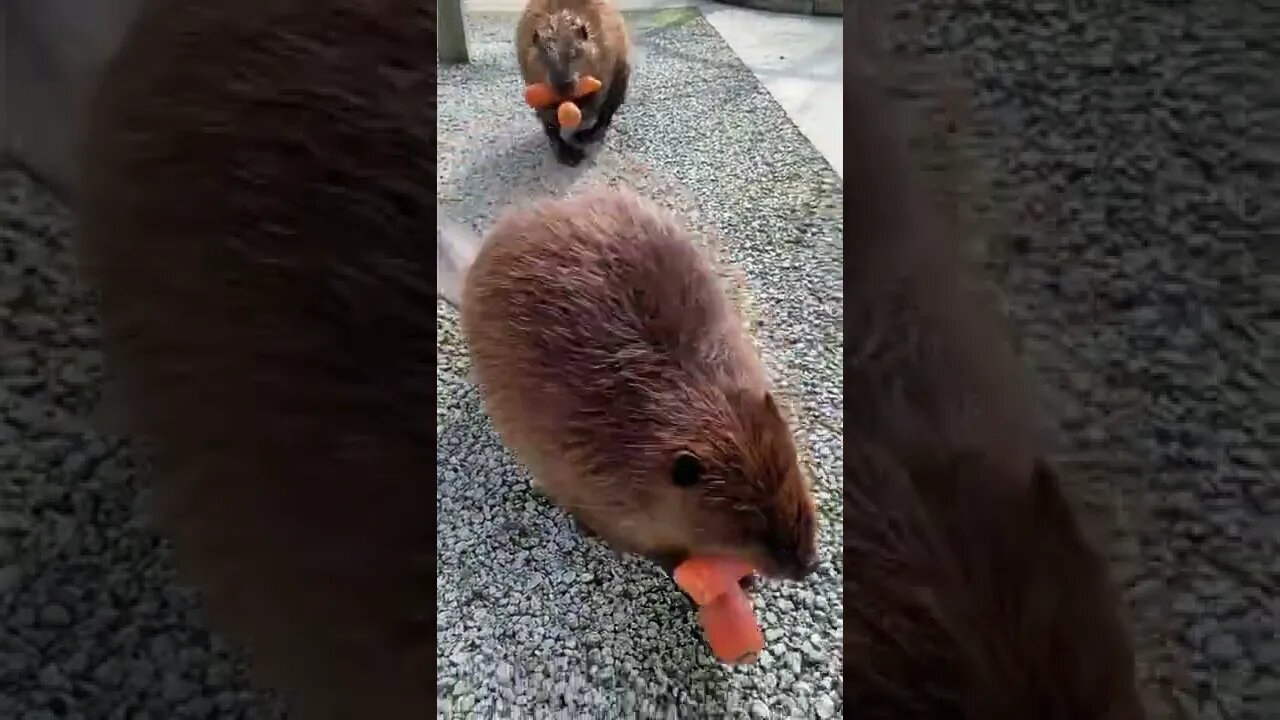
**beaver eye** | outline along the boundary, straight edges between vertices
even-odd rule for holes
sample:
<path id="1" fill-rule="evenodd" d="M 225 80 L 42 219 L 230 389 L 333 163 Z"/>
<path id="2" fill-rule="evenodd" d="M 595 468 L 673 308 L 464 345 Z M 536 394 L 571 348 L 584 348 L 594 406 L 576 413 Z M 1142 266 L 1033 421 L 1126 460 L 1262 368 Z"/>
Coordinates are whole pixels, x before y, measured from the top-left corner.
<path id="1" fill-rule="evenodd" d="M 672 482 L 679 487 L 690 487 L 697 484 L 702 478 L 703 469 L 700 459 L 690 452 L 685 451 L 678 454 L 673 463 L 671 472 Z"/>
<path id="2" fill-rule="evenodd" d="M 578 39 L 584 41 L 588 39 L 588 28 L 584 25 L 577 25 L 575 29 Z"/>

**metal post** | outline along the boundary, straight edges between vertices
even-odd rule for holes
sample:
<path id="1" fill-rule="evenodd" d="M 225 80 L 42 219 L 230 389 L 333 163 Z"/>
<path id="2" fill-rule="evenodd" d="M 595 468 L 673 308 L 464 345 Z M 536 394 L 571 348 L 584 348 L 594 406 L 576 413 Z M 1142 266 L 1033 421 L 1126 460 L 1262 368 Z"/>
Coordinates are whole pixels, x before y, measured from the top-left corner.
<path id="1" fill-rule="evenodd" d="M 464 18 L 462 10 L 462 0 L 438 0 L 438 13 L 437 21 L 438 55 L 439 60 L 448 63 L 468 63 L 469 59 Z"/>

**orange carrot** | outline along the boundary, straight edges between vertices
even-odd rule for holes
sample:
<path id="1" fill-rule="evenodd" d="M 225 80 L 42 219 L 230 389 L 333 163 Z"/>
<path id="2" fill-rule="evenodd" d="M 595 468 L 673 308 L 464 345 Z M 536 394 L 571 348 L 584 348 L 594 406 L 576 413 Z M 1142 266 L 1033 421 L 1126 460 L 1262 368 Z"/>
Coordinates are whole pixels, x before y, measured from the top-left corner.
<path id="1" fill-rule="evenodd" d="M 714 602 L 699 607 L 699 618 L 710 648 L 720 661 L 727 664 L 750 664 L 758 658 L 764 646 L 764 637 L 757 623 L 750 598 L 745 591 L 735 585 L 731 591 L 723 593 Z"/>
<path id="2" fill-rule="evenodd" d="M 673 571 L 674 580 L 699 606 L 699 618 L 709 645 L 718 659 L 726 664 L 753 663 L 763 648 L 764 639 L 756 620 L 749 596 L 741 588 L 737 582 L 753 572 L 753 567 L 745 561 L 724 557 L 693 557 L 683 562 Z"/>
<path id="3" fill-rule="evenodd" d="M 748 563 L 739 559 L 720 557 L 694 557 L 686 560 L 675 569 L 673 576 L 676 583 L 700 606 L 710 604 L 720 596 L 738 587 L 739 580 L 751 574 L 754 568 Z"/>
<path id="4" fill-rule="evenodd" d="M 554 106 L 559 99 L 554 91 L 546 83 L 533 83 L 525 87 L 525 97 L 526 103 L 532 107 L 538 109 Z"/>
<path id="5" fill-rule="evenodd" d="M 566 101 L 560 104 L 557 113 L 557 117 L 560 127 L 572 130 L 578 127 L 582 120 L 582 115 L 581 111 L 577 105 L 570 101 Z"/>
<path id="6" fill-rule="evenodd" d="M 550 108 L 565 100 L 547 84 L 539 82 L 527 85 L 524 92 L 525 101 L 530 106 L 537 109 Z M 580 77 L 576 82 L 572 92 L 572 97 L 576 99 L 598 91 L 603 87 L 603 83 L 593 76 L 586 75 Z"/>
<path id="7" fill-rule="evenodd" d="M 603 87 L 603 83 L 598 79 L 593 76 L 585 75 L 579 78 L 575 84 L 573 95 L 575 99 L 579 98 L 597 91 Z"/>

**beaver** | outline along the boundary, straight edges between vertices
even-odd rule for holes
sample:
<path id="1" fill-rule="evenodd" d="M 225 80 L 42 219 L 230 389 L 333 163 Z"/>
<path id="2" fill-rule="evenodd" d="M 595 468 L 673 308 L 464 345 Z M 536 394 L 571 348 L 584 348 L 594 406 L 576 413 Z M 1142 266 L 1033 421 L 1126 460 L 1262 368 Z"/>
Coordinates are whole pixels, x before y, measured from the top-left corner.
<path id="1" fill-rule="evenodd" d="M 586 146 L 603 140 L 616 112 L 625 100 L 631 71 L 629 56 L 630 42 L 623 16 L 610 0 L 531 0 L 523 12 L 517 26 L 515 43 L 520 71 L 526 84 L 545 83 L 562 96 L 568 96 L 580 77 L 591 74 L 603 83 L 601 89 L 577 101 L 583 113 L 580 128 L 572 131 L 560 127 L 555 108 L 536 110 L 537 114 L 557 159 L 567 165 L 576 166 L 584 159 Z"/>
<path id="2" fill-rule="evenodd" d="M 964 264 L 961 249 L 920 192 L 900 138 L 893 136 L 893 110 L 871 78 L 857 68 L 845 86 L 845 148 L 857 161 L 847 167 L 845 221 L 853 230 L 844 303 L 847 343 L 844 516 L 845 692 L 860 717 L 875 719 L 952 718 L 971 720 L 1137 720 L 1146 716 L 1136 685 L 1135 654 L 1105 558 L 1086 537 L 1049 456 L 1048 434 L 1032 395 L 1029 373 L 1020 365 L 994 308 Z"/>
<path id="3" fill-rule="evenodd" d="M 256 681 L 286 691 L 300 717 L 324 719 L 429 718 L 434 707 L 434 442 L 434 326 L 427 311 L 436 300 L 422 235 L 435 213 L 435 3 L 418 0 L 147 0 L 91 100 L 80 157 L 77 246 L 86 281 L 97 290 L 104 346 L 127 411 L 128 429 L 148 441 L 156 523 L 174 545 L 181 577 L 200 589 L 213 626 L 249 647 Z"/>
<path id="4" fill-rule="evenodd" d="M 628 190 L 594 189 L 568 199 L 548 200 L 507 214 L 494 225 L 483 243 L 446 228 L 444 244 L 455 249 L 436 267 L 460 269 L 465 282 L 441 282 L 439 287 L 462 287 L 457 302 L 476 380 L 483 389 L 487 409 L 502 439 L 531 470 L 538 487 L 613 548 L 652 559 L 668 572 L 691 555 L 724 554 L 749 561 L 762 575 L 802 580 L 817 564 L 815 505 L 788 423 L 771 388 L 762 363 L 709 258 L 672 216 Z"/>

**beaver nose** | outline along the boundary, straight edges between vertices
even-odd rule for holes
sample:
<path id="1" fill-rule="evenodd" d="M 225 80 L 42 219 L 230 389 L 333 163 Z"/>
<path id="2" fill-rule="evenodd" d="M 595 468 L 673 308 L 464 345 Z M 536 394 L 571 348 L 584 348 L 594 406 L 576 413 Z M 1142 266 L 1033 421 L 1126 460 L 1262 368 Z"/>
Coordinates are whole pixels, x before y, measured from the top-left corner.
<path id="1" fill-rule="evenodd" d="M 571 97 L 575 86 L 575 79 L 570 73 L 556 72 L 551 72 L 549 79 L 549 83 L 554 91 L 562 98 L 567 98 Z"/>
<path id="2" fill-rule="evenodd" d="M 775 557 L 782 575 L 792 580 L 800 581 L 806 578 L 817 570 L 819 563 L 816 553 L 810 554 L 800 554 L 792 552 L 785 554 L 775 553 Z"/>
<path id="3" fill-rule="evenodd" d="M 793 566 L 792 579 L 799 581 L 804 579 L 811 575 L 817 570 L 819 563 L 817 557 L 810 557 L 802 559 Z"/>

